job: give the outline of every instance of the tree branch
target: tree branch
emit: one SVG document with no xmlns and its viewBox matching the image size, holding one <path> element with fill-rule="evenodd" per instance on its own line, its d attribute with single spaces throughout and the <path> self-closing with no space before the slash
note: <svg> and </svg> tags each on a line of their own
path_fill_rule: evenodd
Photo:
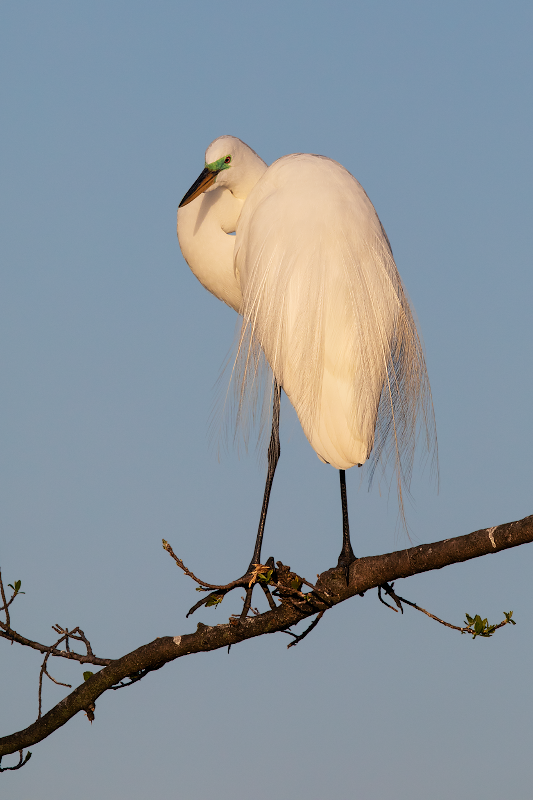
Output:
<svg viewBox="0 0 533 800">
<path fill-rule="evenodd" d="M 77 688 L 47 713 L 26 729 L 0 739 L 0 757 L 20 750 L 41 741 L 63 725 L 79 711 L 92 708 L 97 698 L 126 678 L 132 679 L 144 670 L 153 671 L 176 659 L 193 653 L 204 652 L 230 646 L 254 637 L 288 629 L 303 619 L 364 592 L 395 580 L 504 550 L 533 541 L 533 515 L 521 520 L 434 543 L 410 548 L 383 555 L 358 559 L 350 566 L 348 586 L 343 568 L 332 568 L 322 573 L 317 580 L 317 589 L 328 596 L 328 605 L 317 594 L 313 594 L 313 602 L 297 602 L 292 598 L 262 614 L 248 618 L 241 624 L 222 624 L 214 626 L 199 624 L 195 633 L 159 638 L 110 663 Z M 11 630 L 5 638 L 13 638 Z"/>
<path fill-rule="evenodd" d="M 56 647 L 51 647 L 31 640 L 24 637 L 11 628 L 7 630 L 3 630 L 4 625 L 0 621 L 0 637 L 34 649 L 44 654 L 76 661 L 85 664 L 92 664 L 98 666 L 107 666 L 112 663 L 112 659 L 99 658 L 91 653 L 87 654 L 81 654 L 68 650 L 61 650 Z"/>
</svg>

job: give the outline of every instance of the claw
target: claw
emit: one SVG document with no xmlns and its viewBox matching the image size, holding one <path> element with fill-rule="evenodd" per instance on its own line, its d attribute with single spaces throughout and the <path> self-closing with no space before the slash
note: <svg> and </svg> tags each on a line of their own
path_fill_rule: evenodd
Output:
<svg viewBox="0 0 533 800">
<path fill-rule="evenodd" d="M 253 561 L 244 575 L 236 580 L 224 585 L 215 585 L 202 581 L 193 574 L 173 552 L 171 546 L 165 541 L 164 547 L 174 559 L 179 567 L 190 577 L 199 584 L 197 591 L 209 592 L 206 596 L 193 605 L 186 614 L 187 618 L 202 606 L 209 607 L 219 605 L 227 593 L 236 588 L 245 589 L 246 594 L 242 611 L 239 615 L 232 615 L 230 622 L 237 625 L 242 624 L 246 620 L 251 607 L 251 603 L 254 586 L 259 585 L 265 594 L 271 610 L 278 608 L 272 596 L 282 597 L 282 602 L 297 603 L 306 603 L 315 601 L 314 595 L 327 606 L 331 604 L 326 592 L 317 588 L 306 580 L 291 572 L 289 567 L 278 561 L 275 567 L 274 557 L 269 557 L 264 565 Z M 304 595 L 301 591 L 303 583 L 314 591 Z M 269 585 L 275 587 L 275 592 L 271 593 Z M 349 563 L 346 567 L 347 573 L 349 569 Z"/>
</svg>

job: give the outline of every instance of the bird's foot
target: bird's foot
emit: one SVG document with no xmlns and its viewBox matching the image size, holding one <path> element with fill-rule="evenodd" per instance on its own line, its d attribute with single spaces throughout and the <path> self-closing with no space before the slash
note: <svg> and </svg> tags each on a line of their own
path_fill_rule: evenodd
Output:
<svg viewBox="0 0 533 800">
<path fill-rule="evenodd" d="M 326 593 L 291 571 L 289 566 L 283 564 L 279 560 L 275 567 L 273 557 L 269 558 L 265 564 L 259 564 L 251 563 L 246 573 L 239 578 L 224 585 L 214 585 L 201 580 L 185 566 L 182 560 L 177 557 L 169 543 L 163 540 L 163 547 L 171 556 L 181 570 L 198 584 L 197 591 L 209 593 L 196 603 L 187 613 L 187 617 L 203 606 L 210 607 L 219 605 L 227 594 L 234 589 L 239 588 L 245 589 L 246 593 L 242 610 L 238 615 L 234 614 L 230 618 L 231 624 L 242 624 L 246 619 L 251 609 L 253 614 L 258 614 L 257 610 L 251 607 L 252 596 L 254 587 L 258 584 L 263 591 L 272 610 L 277 608 L 273 595 L 280 598 L 282 604 L 288 602 L 294 605 L 314 603 L 319 611 L 324 606 L 329 607 L 331 603 Z M 313 591 L 306 593 L 301 591 L 303 585 L 310 587 Z M 270 591 L 269 587 L 274 587 L 274 593 Z"/>
<path fill-rule="evenodd" d="M 237 624 L 244 622 L 250 611 L 255 614 L 260 612 L 251 608 L 253 589 L 257 585 L 261 586 L 269 603 L 270 609 L 275 609 L 276 605 L 268 588 L 269 584 L 275 586 L 277 584 L 271 580 L 274 572 L 274 560 L 271 556 L 265 565 L 251 563 L 246 573 L 238 579 L 225 585 L 217 586 L 198 581 L 200 585 L 196 591 L 206 591 L 214 589 L 191 608 L 187 614 L 187 617 L 202 606 L 215 606 L 221 603 L 227 593 L 237 588 L 242 588 L 246 590 L 243 608 L 240 614 L 230 616 L 230 623 Z"/>
<path fill-rule="evenodd" d="M 332 603 L 327 592 L 311 583 L 292 571 L 290 567 L 278 561 L 275 568 L 273 558 L 269 558 L 266 565 L 257 565 L 257 582 L 265 592 L 270 605 L 271 609 L 277 608 L 273 598 L 279 598 L 282 604 L 289 603 L 296 607 L 311 607 L 321 611 L 331 607 Z M 241 616 L 233 615 L 234 619 L 233 624 L 238 624 L 244 621 L 250 608 L 251 596 L 255 582 L 249 586 Z M 305 584 L 313 591 L 304 593 L 302 589 Z M 268 586 L 274 587 L 274 591 L 270 593 Z M 256 609 L 252 609 L 254 614 L 258 613 Z"/>
<path fill-rule="evenodd" d="M 274 558 L 269 558 L 266 565 L 251 563 L 246 573 L 239 578 L 224 585 L 211 584 L 198 578 L 192 571 L 187 568 L 181 559 L 177 557 L 169 543 L 163 540 L 163 547 L 170 555 L 182 571 L 198 584 L 197 591 L 209 593 L 191 607 L 186 616 L 189 616 L 202 606 L 210 607 L 219 605 L 227 594 L 234 589 L 240 588 L 246 590 L 243 609 L 239 617 L 239 621 L 243 621 L 250 611 L 253 588 L 257 583 L 261 586 L 272 609 L 277 608 L 268 587 L 274 571 Z"/>
<path fill-rule="evenodd" d="M 345 579 L 346 585 L 347 587 L 349 584 L 349 572 L 351 564 L 358 560 L 355 556 L 352 549 L 351 545 L 348 541 L 348 546 L 343 548 L 339 556 L 338 561 L 337 568 L 342 568 Z"/>
</svg>

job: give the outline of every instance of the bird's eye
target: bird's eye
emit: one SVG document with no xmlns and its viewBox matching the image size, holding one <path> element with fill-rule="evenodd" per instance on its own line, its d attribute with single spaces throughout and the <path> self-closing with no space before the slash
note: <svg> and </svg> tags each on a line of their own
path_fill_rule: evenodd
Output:
<svg viewBox="0 0 533 800">
<path fill-rule="evenodd" d="M 225 164 L 229 164 L 231 161 L 231 156 L 229 155 L 225 158 L 224 162 Z"/>
</svg>

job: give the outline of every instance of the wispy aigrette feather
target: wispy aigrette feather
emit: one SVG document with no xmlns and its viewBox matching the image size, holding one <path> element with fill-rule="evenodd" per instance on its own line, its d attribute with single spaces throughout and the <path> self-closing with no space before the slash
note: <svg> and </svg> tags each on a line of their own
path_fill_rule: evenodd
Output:
<svg viewBox="0 0 533 800">
<path fill-rule="evenodd" d="M 393 459 L 400 486 L 409 484 L 419 423 L 425 431 L 426 444 L 431 451 L 435 438 L 431 396 L 422 345 L 386 236 L 372 204 L 356 180 L 339 164 L 323 157 L 297 154 L 276 161 L 249 195 L 238 222 L 235 263 L 243 297 L 243 326 L 235 378 L 240 384 L 240 400 L 243 407 L 249 394 L 254 397 L 263 353 L 295 408 L 305 433 L 320 458 L 341 470 L 365 462 L 372 453 L 371 471 Z"/>
<path fill-rule="evenodd" d="M 436 437 L 431 397 L 422 344 L 386 235 L 373 206 L 360 184 L 339 164 L 322 156 L 296 154 L 279 159 L 268 168 L 252 150 L 234 137 L 221 137 L 208 148 L 205 164 L 224 163 L 225 152 L 231 157 L 226 170 L 217 175 L 216 183 L 178 213 L 178 233 L 184 254 L 191 268 L 206 287 L 244 316 L 232 380 L 238 400 L 237 422 L 257 418 L 270 404 L 273 374 L 293 404 L 309 442 L 322 460 L 341 470 L 369 461 L 371 478 L 379 465 L 395 464 L 402 514 L 402 487 L 409 488 L 416 442 L 421 430 L 427 450 L 436 456 Z M 224 235 L 236 229 L 236 238 Z M 214 243 L 223 235 L 220 248 Z"/>
</svg>

